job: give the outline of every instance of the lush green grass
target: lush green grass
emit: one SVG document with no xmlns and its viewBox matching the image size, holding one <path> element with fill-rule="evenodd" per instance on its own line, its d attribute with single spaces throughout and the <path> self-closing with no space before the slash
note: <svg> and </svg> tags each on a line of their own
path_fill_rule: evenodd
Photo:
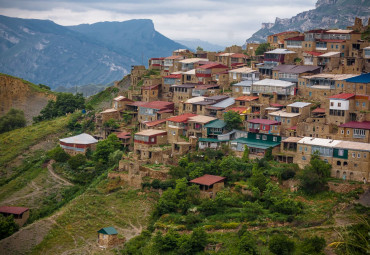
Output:
<svg viewBox="0 0 370 255">
<path fill-rule="evenodd" d="M 35 92 L 40 92 L 48 94 L 57 94 L 57 92 L 54 92 L 50 90 L 43 88 L 39 87 L 39 86 L 32 83 L 26 80 L 16 77 L 6 74 L 0 73 L 0 76 L 4 76 L 12 78 L 19 80 L 24 83 L 28 85 L 29 85 L 30 89 Z"/>
<path fill-rule="evenodd" d="M 103 103 L 101 102 L 106 102 L 112 100 L 117 94 L 119 90 L 118 88 L 113 87 L 109 87 L 104 90 L 100 92 L 95 95 L 90 97 L 87 101 L 86 105 L 87 107 L 91 107 L 95 109 L 98 108 L 99 104 Z"/>
<path fill-rule="evenodd" d="M 153 203 L 156 199 L 156 195 L 151 193 L 147 194 L 143 193 L 137 193 L 140 191 L 126 189 L 121 187 L 122 183 L 115 181 L 108 181 L 105 174 L 95 181 L 85 193 L 75 199 L 65 207 L 60 215 L 56 219 L 57 224 L 40 244 L 33 250 L 31 254 L 42 254 L 61 253 L 68 250 L 76 249 L 76 254 L 81 254 L 91 249 L 91 245 L 95 246 L 96 242 L 97 232 L 102 227 L 113 226 L 118 230 L 119 234 L 127 238 L 134 234 L 131 231 L 133 225 L 140 230 L 145 227 L 149 213 Z M 112 186 L 117 187 L 112 190 Z"/>
<path fill-rule="evenodd" d="M 50 135 L 63 131 L 66 127 L 68 123 L 70 116 L 65 116 L 49 121 L 45 121 L 23 128 L 4 133 L 0 135 L 0 169 L 7 163 L 15 158 L 26 150 L 31 146 L 36 144 Z"/>
</svg>

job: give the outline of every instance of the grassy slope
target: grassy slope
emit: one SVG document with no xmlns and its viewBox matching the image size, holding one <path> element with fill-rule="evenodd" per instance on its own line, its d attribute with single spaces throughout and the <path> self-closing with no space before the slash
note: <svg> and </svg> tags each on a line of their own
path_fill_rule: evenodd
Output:
<svg viewBox="0 0 370 255">
<path fill-rule="evenodd" d="M 112 250 L 103 251 L 96 245 L 97 232 L 101 227 L 113 226 L 118 230 L 119 234 L 128 239 L 140 233 L 142 228 L 146 226 L 151 207 L 158 196 L 151 193 L 147 194 L 121 187 L 122 183 L 113 180 L 108 181 L 105 174 L 85 192 L 62 209 L 60 215 L 55 218 L 56 224 L 46 237 L 30 254 L 61 254 L 66 251 L 72 251 L 76 254 L 84 254 L 88 251 L 91 254 L 114 254 Z"/>
<path fill-rule="evenodd" d="M 22 79 L 18 77 L 13 76 L 6 74 L 0 73 L 0 76 L 4 76 L 19 80 L 21 81 L 25 84 L 29 85 L 32 91 L 37 92 L 39 92 L 47 94 L 55 94 L 57 93 L 50 90 L 42 88 L 26 80 Z"/>
<path fill-rule="evenodd" d="M 69 119 L 69 116 L 64 116 L 53 120 L 46 121 L 30 126 L 23 128 L 14 130 L 0 135 L 0 169 L 9 162 L 15 158 L 20 155 L 31 146 L 36 144 L 50 135 L 60 132 L 65 129 Z"/>
</svg>

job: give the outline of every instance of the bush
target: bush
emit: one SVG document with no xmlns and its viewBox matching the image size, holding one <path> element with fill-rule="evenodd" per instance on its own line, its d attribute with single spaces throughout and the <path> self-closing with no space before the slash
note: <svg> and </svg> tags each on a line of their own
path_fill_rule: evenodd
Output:
<svg viewBox="0 0 370 255">
<path fill-rule="evenodd" d="M 58 146 L 48 152 L 47 154 L 49 158 L 53 159 L 57 162 L 67 162 L 70 157 L 70 155 L 65 152 L 60 146 Z"/>
<path fill-rule="evenodd" d="M 0 134 L 6 132 L 19 128 L 27 126 L 26 125 L 26 120 L 23 111 L 15 109 L 10 109 L 10 111 L 5 115 L 1 117 L 0 118 Z"/>
<path fill-rule="evenodd" d="M 293 169 L 287 168 L 286 169 L 285 168 L 281 174 L 281 178 L 282 180 L 286 180 L 290 179 L 294 177 L 296 173 Z"/>
<path fill-rule="evenodd" d="M 68 163 L 71 168 L 71 169 L 76 170 L 81 166 L 83 166 L 86 162 L 86 157 L 82 154 L 77 154 L 76 156 L 72 156 L 68 161 Z"/>
<path fill-rule="evenodd" d="M 266 190 L 266 186 L 268 182 L 268 179 L 260 172 L 255 172 L 250 179 L 250 182 L 252 186 L 258 188 L 260 192 L 264 192 Z"/>
<path fill-rule="evenodd" d="M 252 234 L 248 231 L 244 231 L 240 238 L 239 245 L 238 243 L 239 253 L 240 254 L 256 255 L 258 254 L 257 250 L 257 246 L 256 241 Z"/>
<path fill-rule="evenodd" d="M 326 242 L 324 238 L 316 236 L 313 237 L 305 239 L 304 240 L 300 246 L 300 250 L 304 253 L 302 254 L 321 254 L 326 244 Z"/>
<path fill-rule="evenodd" d="M 268 246 L 271 253 L 278 255 L 292 255 L 295 249 L 295 245 L 294 241 L 290 239 L 286 236 L 282 234 L 275 234 L 271 239 Z"/>
<path fill-rule="evenodd" d="M 16 224 L 12 215 L 7 217 L 6 217 L 1 214 L 0 215 L 0 239 L 6 238 L 14 233 L 18 230 L 18 225 Z"/>
<path fill-rule="evenodd" d="M 295 201 L 289 198 L 284 198 L 286 199 L 278 200 L 276 201 L 272 207 L 272 211 L 288 215 L 296 215 L 302 212 L 303 207 L 302 203 L 298 202 Z"/>
</svg>

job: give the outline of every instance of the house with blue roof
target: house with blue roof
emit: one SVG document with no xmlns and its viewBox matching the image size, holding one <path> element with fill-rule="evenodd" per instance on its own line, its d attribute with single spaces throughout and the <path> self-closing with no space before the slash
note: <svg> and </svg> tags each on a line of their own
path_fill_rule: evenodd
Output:
<svg viewBox="0 0 370 255">
<path fill-rule="evenodd" d="M 370 93 L 370 73 L 365 73 L 367 74 L 363 74 L 350 78 L 346 79 L 346 92 L 349 93 L 354 93 L 357 95 L 369 95 Z"/>
</svg>

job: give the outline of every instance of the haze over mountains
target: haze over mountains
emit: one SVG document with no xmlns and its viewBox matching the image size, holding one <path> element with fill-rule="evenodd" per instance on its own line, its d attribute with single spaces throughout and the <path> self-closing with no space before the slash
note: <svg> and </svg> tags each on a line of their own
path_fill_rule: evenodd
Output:
<svg viewBox="0 0 370 255">
<path fill-rule="evenodd" d="M 54 88 L 60 86 L 70 86 L 92 84 L 106 84 L 119 79 L 130 72 L 131 65 L 146 64 L 149 57 L 169 56 L 173 50 L 186 47 L 169 39 L 155 30 L 153 22 L 147 19 L 118 22 L 102 22 L 89 25 L 81 25 L 69 27 L 60 26 L 49 20 L 43 20 L 12 18 L 0 15 L 0 72 L 20 77 L 37 84 L 42 83 Z"/>
<path fill-rule="evenodd" d="M 261 42 L 266 41 L 267 36 L 273 34 L 285 31 L 299 31 L 303 32 L 311 29 L 322 28 L 344 28 L 353 25 L 355 17 L 359 17 L 365 21 L 370 17 L 370 1 L 366 0 L 318 0 L 315 9 L 300 13 L 289 19 L 284 19 L 276 18 L 275 23 L 263 23 L 262 28 L 252 35 L 246 42 Z"/>
</svg>

